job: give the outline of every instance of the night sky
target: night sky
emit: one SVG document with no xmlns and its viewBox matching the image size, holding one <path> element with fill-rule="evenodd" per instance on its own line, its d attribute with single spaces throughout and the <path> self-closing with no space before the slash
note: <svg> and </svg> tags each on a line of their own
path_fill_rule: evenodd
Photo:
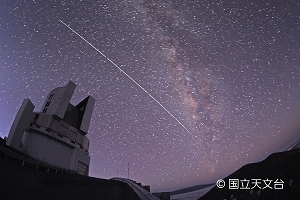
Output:
<svg viewBox="0 0 300 200">
<path fill-rule="evenodd" d="M 127 165 L 130 164 L 130 178 L 151 186 L 152 191 L 167 191 L 200 184 L 211 183 L 230 174 L 245 164 L 260 161 L 271 153 L 282 150 L 300 136 L 300 0 L 241 0 L 237 1 L 209 0 L 138 0 L 67 1 L 1 0 L 0 8 L 0 137 L 7 136 L 12 122 L 24 98 L 30 98 L 38 112 L 46 96 L 53 88 L 63 86 L 70 80 L 78 84 L 70 103 L 77 104 L 89 94 L 95 98 L 96 102 L 88 135 L 90 142 L 90 176 L 104 178 L 127 177 Z M 114 65 L 58 20 L 63 21 L 96 47 L 138 83 L 174 116 L 174 118 Z"/>
</svg>

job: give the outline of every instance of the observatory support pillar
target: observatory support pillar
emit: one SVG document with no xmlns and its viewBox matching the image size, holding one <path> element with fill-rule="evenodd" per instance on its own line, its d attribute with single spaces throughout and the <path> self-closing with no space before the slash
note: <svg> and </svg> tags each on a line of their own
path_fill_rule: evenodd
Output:
<svg viewBox="0 0 300 200">
<path fill-rule="evenodd" d="M 24 133 L 27 128 L 29 128 L 30 124 L 33 120 L 34 119 L 34 115 L 33 111 L 35 107 L 32 102 L 28 99 L 25 99 L 22 104 L 18 111 L 16 116 L 14 120 L 9 133 L 8 138 L 6 142 L 6 145 L 11 146 L 17 149 L 20 149 L 21 141 Z"/>
</svg>

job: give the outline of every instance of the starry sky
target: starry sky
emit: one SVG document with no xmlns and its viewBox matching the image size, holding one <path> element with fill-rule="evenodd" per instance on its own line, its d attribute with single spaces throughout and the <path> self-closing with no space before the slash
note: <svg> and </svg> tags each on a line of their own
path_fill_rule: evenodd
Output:
<svg viewBox="0 0 300 200">
<path fill-rule="evenodd" d="M 88 135 L 90 142 L 90 176 L 104 178 L 127 177 L 127 168 L 128 162 L 130 167 L 130 178 L 151 186 L 152 191 L 169 191 L 199 184 L 211 183 L 230 174 L 245 164 L 260 161 L 273 152 L 281 151 L 299 137 L 300 127 L 300 0 L 228 0 L 123 0 L 81 1 L 1 0 L 0 8 L 0 137 L 7 136 L 12 122 L 24 98 L 30 98 L 38 112 L 46 96 L 53 88 L 63 86 L 70 80 L 78 84 L 70 103 L 77 104 L 88 95 L 94 96 L 96 102 Z M 160 105 L 108 60 L 65 26 L 61 20 L 80 34 L 110 59 L 158 101 Z M 164 110 L 163 105 L 174 117 Z"/>
</svg>

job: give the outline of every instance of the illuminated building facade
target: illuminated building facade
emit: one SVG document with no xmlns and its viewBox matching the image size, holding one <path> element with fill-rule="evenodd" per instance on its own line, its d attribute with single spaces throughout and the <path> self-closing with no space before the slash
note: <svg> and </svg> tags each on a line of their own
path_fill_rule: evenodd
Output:
<svg viewBox="0 0 300 200">
<path fill-rule="evenodd" d="M 94 106 L 95 102 L 94 98 L 90 96 L 87 97 L 75 106 L 69 103 L 76 87 L 75 83 L 71 81 L 64 87 L 59 87 L 52 90 L 47 96 L 40 112 L 33 112 L 35 107 L 29 99 L 24 100 L 14 120 L 7 139 L 6 144 L 30 156 L 49 164 L 70 170 L 77 171 L 79 174 L 88 175 L 90 159 L 88 151 L 89 149 L 89 139 L 85 136 L 87 135 Z"/>
</svg>

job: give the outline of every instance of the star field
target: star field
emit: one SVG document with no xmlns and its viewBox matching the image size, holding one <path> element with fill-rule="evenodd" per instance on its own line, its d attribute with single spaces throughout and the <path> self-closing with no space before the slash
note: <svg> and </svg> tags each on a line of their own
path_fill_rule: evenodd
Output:
<svg viewBox="0 0 300 200">
<path fill-rule="evenodd" d="M 245 164 L 262 160 L 271 153 L 283 150 L 299 136 L 300 122 L 300 0 L 284 1 L 257 0 L 225 1 L 220 0 L 188 1 L 167 0 L 159 1 L 152 0 L 94 1 L 13 1 L 3 0 L 0 5 L 0 137 L 6 137 L 22 100 L 29 97 L 39 111 L 46 95 L 55 87 L 64 86 L 70 79 L 78 85 L 70 103 L 76 104 L 88 95 L 94 96 L 96 101 L 89 132 L 87 136 L 90 140 L 90 176 L 104 178 L 127 177 L 127 164 L 130 164 L 130 178 L 151 186 L 151 191 L 169 191 L 198 184 L 212 183 L 234 171 Z M 172 113 L 188 130 L 187 131 L 145 92 L 93 48 L 58 21 L 61 20 L 80 34 L 115 63 Z"/>
</svg>

